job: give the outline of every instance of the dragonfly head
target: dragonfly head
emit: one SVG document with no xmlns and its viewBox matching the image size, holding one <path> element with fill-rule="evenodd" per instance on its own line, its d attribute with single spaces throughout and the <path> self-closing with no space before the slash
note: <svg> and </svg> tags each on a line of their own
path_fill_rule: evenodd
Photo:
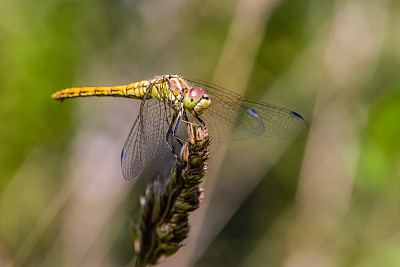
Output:
<svg viewBox="0 0 400 267">
<path fill-rule="evenodd" d="M 185 109 L 197 116 L 201 115 L 211 104 L 211 100 L 210 99 L 207 91 L 203 88 L 198 87 L 194 87 L 189 89 L 187 94 L 185 96 L 183 101 L 183 105 Z"/>
</svg>

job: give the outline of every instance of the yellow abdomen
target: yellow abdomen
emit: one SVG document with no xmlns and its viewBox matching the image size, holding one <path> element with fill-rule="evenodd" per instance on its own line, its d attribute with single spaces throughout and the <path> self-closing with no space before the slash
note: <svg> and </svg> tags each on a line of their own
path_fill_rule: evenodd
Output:
<svg viewBox="0 0 400 267">
<path fill-rule="evenodd" d="M 138 99 L 142 99 L 147 91 L 149 87 L 150 82 L 146 80 L 141 81 L 133 83 L 126 85 L 106 87 L 78 87 L 63 89 L 52 94 L 51 98 L 62 101 L 67 98 L 81 97 L 92 96 L 106 96 L 121 97 Z"/>
</svg>

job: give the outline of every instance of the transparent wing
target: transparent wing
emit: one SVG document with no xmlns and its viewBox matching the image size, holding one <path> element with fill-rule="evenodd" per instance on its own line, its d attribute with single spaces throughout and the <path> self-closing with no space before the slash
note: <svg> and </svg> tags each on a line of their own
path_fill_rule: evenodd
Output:
<svg viewBox="0 0 400 267">
<path fill-rule="evenodd" d="M 200 116 L 205 122 L 214 142 L 222 142 L 246 139 L 261 136 L 288 138 L 294 138 L 302 136 L 307 132 L 308 125 L 303 118 L 298 114 L 289 110 L 269 104 L 246 98 L 222 87 L 204 81 L 188 78 L 187 81 L 195 87 L 203 87 L 208 91 L 211 101 L 211 106 Z"/>
<path fill-rule="evenodd" d="M 170 149 L 175 147 L 175 152 L 179 154 L 179 146 L 178 148 L 176 139 L 172 135 L 171 131 L 169 135 L 169 139 L 170 146 L 168 146 L 167 139 L 167 134 L 172 124 L 173 116 L 173 110 L 165 103 L 158 101 L 153 98 L 146 101 L 146 111 L 143 115 L 143 121 L 145 137 L 145 141 L 147 152 L 153 161 L 156 167 L 161 174 L 166 175 L 169 173 L 175 160 L 175 157 Z"/>
<path fill-rule="evenodd" d="M 143 120 L 141 114 L 144 113 L 140 112 L 129 134 L 122 151 L 121 156 L 121 163 L 122 171 L 124 178 L 128 181 L 133 180 L 139 173 L 143 168 L 145 164 L 146 160 L 146 149 L 143 128 Z"/>
<path fill-rule="evenodd" d="M 142 103 L 138 116 L 125 143 L 121 156 L 122 168 L 123 175 L 126 180 L 133 180 L 140 172 L 143 168 L 146 162 L 147 154 L 151 157 L 157 169 L 161 174 L 165 175 L 169 173 L 175 160 L 175 158 L 170 148 L 170 146 L 176 148 L 179 154 L 180 146 L 176 139 L 172 135 L 172 131 L 169 139 L 170 143 L 169 147 L 166 138 L 168 130 L 172 122 L 173 112 L 171 108 L 162 102 L 151 98 Z"/>
</svg>

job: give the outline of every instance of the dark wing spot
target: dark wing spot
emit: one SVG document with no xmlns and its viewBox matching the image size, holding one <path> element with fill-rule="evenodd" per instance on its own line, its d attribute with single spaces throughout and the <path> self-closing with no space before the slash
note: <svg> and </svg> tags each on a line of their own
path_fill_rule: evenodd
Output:
<svg viewBox="0 0 400 267">
<path fill-rule="evenodd" d="M 254 109 L 250 108 L 247 109 L 247 110 L 249 114 L 251 114 L 253 117 L 258 118 L 259 116 L 259 115 Z"/>
<path fill-rule="evenodd" d="M 121 161 L 122 163 L 125 157 L 126 150 L 124 148 L 121 153 Z"/>
<path fill-rule="evenodd" d="M 300 115 L 297 113 L 293 111 L 291 111 L 290 114 L 291 115 L 295 118 L 299 120 L 304 120 L 301 115 Z"/>
</svg>

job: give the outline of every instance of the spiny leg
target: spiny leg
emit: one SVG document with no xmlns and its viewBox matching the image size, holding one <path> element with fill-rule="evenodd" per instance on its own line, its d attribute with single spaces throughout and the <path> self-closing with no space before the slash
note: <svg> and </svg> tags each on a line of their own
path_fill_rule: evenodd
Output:
<svg viewBox="0 0 400 267">
<path fill-rule="evenodd" d="M 168 129 L 166 136 L 166 141 L 171 151 L 179 163 L 181 165 L 186 177 L 187 177 L 187 175 L 185 171 L 185 169 L 181 161 L 177 155 L 175 151 L 175 146 L 173 141 L 169 142 L 171 134 L 179 144 L 183 146 L 183 142 L 186 143 L 190 143 L 189 141 L 179 137 L 177 133 L 179 128 L 180 122 L 186 123 L 189 126 L 195 125 L 197 126 L 201 126 L 197 124 L 189 121 L 187 115 L 184 108 L 183 110 L 183 108 L 178 111 L 174 112 L 173 119 Z M 194 117 L 200 122 L 202 127 L 204 127 L 205 123 L 197 116 Z M 174 128 L 173 132 L 172 128 Z"/>
<path fill-rule="evenodd" d="M 171 139 L 170 138 L 171 135 L 174 136 L 175 140 L 176 140 L 180 143 L 179 144 L 183 146 L 182 141 L 181 143 L 180 139 L 176 138 L 172 130 L 175 124 L 180 122 L 179 121 L 180 115 L 178 115 L 178 112 L 175 112 L 173 116 L 173 118 L 170 124 L 165 137 L 166 139 L 167 144 L 171 151 L 174 156 L 182 167 L 183 167 L 183 165 L 177 154 L 176 155 L 174 140 Z M 170 144 L 170 139 L 171 141 L 171 143 Z"/>
<path fill-rule="evenodd" d="M 205 127 L 205 125 L 204 121 L 199 118 L 198 116 L 194 116 L 200 123 L 201 125 L 198 124 L 193 122 L 190 122 L 187 116 L 186 110 L 185 109 L 181 109 L 179 112 L 179 116 L 180 116 L 176 122 L 175 126 L 174 135 L 174 136 L 176 139 L 186 143 L 187 143 L 191 142 L 182 138 L 177 135 L 178 127 L 179 123 L 181 122 L 185 123 L 189 126 Z M 180 113 L 184 114 L 181 117 Z"/>
<path fill-rule="evenodd" d="M 171 145 L 170 142 L 170 137 L 171 135 L 174 136 L 173 133 L 172 129 L 175 122 L 177 118 L 177 113 L 175 112 L 173 116 L 173 118 L 170 124 L 165 137 L 168 145 L 173 154 L 174 154 L 176 158 L 177 156 L 175 152 L 175 146 L 172 139 L 171 140 Z M 179 139 L 175 138 L 179 143 L 181 145 L 182 145 L 181 141 Z"/>
<path fill-rule="evenodd" d="M 201 124 L 204 128 L 205 126 L 205 124 L 203 120 L 200 120 L 202 119 L 198 116 L 194 116 Z"/>
<path fill-rule="evenodd" d="M 184 144 L 181 142 L 188 143 L 189 141 L 184 139 L 184 138 L 179 137 L 177 133 L 178 132 L 178 128 L 181 121 L 186 123 L 187 121 L 184 119 L 182 119 L 182 114 L 183 112 L 183 116 L 186 117 L 186 113 L 185 113 L 184 109 L 180 109 L 179 111 L 174 114 L 178 116 L 174 118 L 174 128 L 173 135 L 176 140 L 182 145 Z M 189 121 L 188 123 L 190 123 Z"/>
<path fill-rule="evenodd" d="M 189 141 L 186 140 L 177 136 L 177 132 L 179 125 L 180 121 L 184 121 L 181 116 L 183 116 L 181 114 L 182 110 L 178 112 L 175 112 L 173 118 L 173 119 L 168 130 L 166 138 L 167 138 L 167 143 L 178 162 L 182 168 L 183 171 L 185 175 L 186 181 L 188 181 L 187 176 L 187 172 L 186 174 L 185 168 L 182 163 L 178 156 L 176 154 L 174 150 L 173 141 L 172 144 L 172 148 L 168 141 L 168 135 L 173 134 L 174 137 L 176 141 L 178 141 L 181 146 L 183 147 L 183 143 L 182 142 L 188 143 Z M 172 128 L 174 124 L 174 130 L 172 133 Z M 186 115 L 187 114 L 183 115 L 186 116 Z"/>
</svg>

